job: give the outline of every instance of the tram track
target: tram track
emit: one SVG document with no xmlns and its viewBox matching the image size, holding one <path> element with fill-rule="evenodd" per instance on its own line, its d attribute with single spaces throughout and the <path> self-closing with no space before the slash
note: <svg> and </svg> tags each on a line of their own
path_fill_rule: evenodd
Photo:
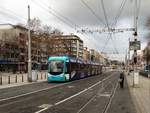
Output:
<svg viewBox="0 0 150 113">
<path fill-rule="evenodd" d="M 85 110 L 85 107 L 89 104 L 96 98 L 97 94 L 95 94 L 91 99 L 80 108 L 77 112 L 78 113 L 80 113 L 84 108 Z M 100 88 L 98 92 L 102 92 L 109 84 L 106 85 L 106 86 L 101 89 Z"/>
<path fill-rule="evenodd" d="M 69 81 L 71 82 L 61 83 L 49 83 L 45 82 L 41 83 L 37 83 L 37 85 L 40 85 L 41 84 L 40 88 L 39 86 L 36 86 L 36 84 L 32 84 L 21 87 L 21 86 L 13 88 L 8 88 L 0 90 L 1 95 L 0 96 L 0 102 L 1 102 L 17 98 L 26 96 L 30 95 L 43 91 L 58 87 L 65 85 L 74 83 L 75 82 L 79 82 L 77 81 Z M 20 93 L 20 90 L 22 90 L 22 89 L 25 91 Z M 39 87 L 38 91 L 37 88 L 34 90 L 35 87 Z M 43 88 L 44 86 L 46 88 Z M 29 89 L 33 88 L 32 89 L 32 90 Z M 89 78 L 84 78 L 87 79 Z M 107 73 L 109 73 L 108 71 Z M 41 87 L 42 85 L 43 87 Z M 27 88 L 28 86 L 28 90 Z"/>
<path fill-rule="evenodd" d="M 97 86 L 103 83 L 104 82 L 106 82 L 105 87 L 100 88 L 97 92 L 100 92 L 105 91 L 106 87 L 110 85 L 113 87 L 115 87 L 111 84 L 113 83 L 108 83 L 108 85 L 106 81 L 110 79 L 110 78 L 114 76 L 112 75 L 106 78 L 101 81 L 100 81 L 93 85 L 75 94 L 65 99 L 55 103 L 55 104 L 52 105 L 48 107 L 46 107 L 40 110 L 35 112 L 36 113 L 44 113 L 42 112 L 46 113 L 44 112 L 48 113 L 51 112 L 49 113 L 54 113 L 50 110 L 51 111 L 45 111 L 47 110 L 60 105 L 61 104 L 65 103 L 63 102 L 71 101 L 71 99 L 78 98 L 78 96 L 79 96 L 87 92 L 91 89 L 92 89 Z M 82 110 L 90 103 L 96 98 L 97 94 L 97 93 L 94 95 L 82 106 L 81 107 L 76 113 L 81 113 Z M 111 92 L 113 92 L 114 88 L 113 88 Z M 112 93 L 111 94 L 112 96 Z"/>
<path fill-rule="evenodd" d="M 106 104 L 106 105 L 103 112 L 98 112 L 101 113 L 107 113 L 107 109 L 108 110 L 110 105 L 115 93 L 117 86 L 118 88 L 118 83 L 113 84 L 113 83 L 109 81 L 109 83 L 108 84 L 104 84 L 106 85 L 104 86 L 98 90 L 94 96 L 86 103 L 85 102 L 84 106 L 83 106 L 76 112 L 78 113 L 82 113 L 82 111 L 85 111 L 83 110 L 87 108 L 85 107 L 89 108 L 87 106 L 91 103 L 92 103 L 95 98 L 96 100 L 96 98 L 98 95 L 98 93 L 103 93 L 101 92 L 105 91 L 105 90 L 110 84 L 112 86 L 112 90 L 110 92 L 112 93 L 108 94 L 103 94 L 105 95 L 101 94 L 101 96 L 106 96 L 110 97 L 109 100 L 108 104 Z"/>
<path fill-rule="evenodd" d="M 114 76 L 117 72 L 109 72 L 100 76 L 96 76 L 90 77 L 83 79 L 75 81 L 68 82 L 64 84 L 63 82 L 62 86 L 59 84 L 57 84 L 61 86 L 54 86 L 54 88 L 46 89 L 42 91 L 36 92 L 31 94 L 25 95 L 21 97 L 11 98 L 7 100 L 5 97 L 6 100 L 0 101 L 0 111 L 2 111 L 2 113 L 34 113 L 44 109 L 45 110 L 49 110 L 50 107 L 58 106 L 68 103 L 68 101 L 69 101 L 85 93 L 90 91 L 93 93 L 92 89 L 96 87 L 97 87 L 98 84 L 102 84 L 99 82 L 101 82 L 107 78 Z M 45 107 L 43 108 L 44 105 L 48 105 L 47 106 Z M 10 108 L 14 108 L 15 109 L 10 109 Z M 44 111 L 43 111 L 44 113 L 46 112 Z M 82 88 L 81 86 L 82 83 Z M 48 106 L 48 108 L 45 108 L 47 107 Z"/>
<path fill-rule="evenodd" d="M 101 113 L 107 113 L 108 112 L 108 108 L 109 109 L 113 99 L 117 89 L 118 85 L 118 83 L 116 83 L 116 85 L 114 89 L 111 94 L 111 96 L 109 100 L 108 104 L 106 104 L 106 105 L 103 112 Z"/>
</svg>

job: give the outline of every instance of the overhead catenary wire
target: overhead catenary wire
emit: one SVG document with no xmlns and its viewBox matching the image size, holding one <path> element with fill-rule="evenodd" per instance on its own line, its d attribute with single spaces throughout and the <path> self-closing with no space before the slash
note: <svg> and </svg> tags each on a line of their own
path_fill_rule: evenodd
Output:
<svg viewBox="0 0 150 113">
<path fill-rule="evenodd" d="M 106 23 L 106 26 L 109 30 L 109 25 L 106 12 L 103 0 L 101 0 L 102 7 L 105 19 Z M 103 52 L 107 45 L 110 39 L 108 36 L 107 39 L 102 50 L 102 52 Z"/>
<path fill-rule="evenodd" d="M 110 29 L 110 28 L 107 16 L 104 4 L 104 2 L 105 1 L 101 0 L 102 7 L 104 15 L 106 22 L 107 28 Z"/>
<path fill-rule="evenodd" d="M 100 24 L 106 25 L 103 21 L 95 12 L 84 0 L 80 0 L 88 10 L 92 11 L 91 12 L 97 19 Z"/>
<path fill-rule="evenodd" d="M 106 27 L 107 27 L 109 31 L 110 27 L 107 15 L 105 8 L 104 2 L 105 1 L 101 0 L 101 2 L 100 2 L 102 6 L 103 11 L 106 23 Z M 109 33 L 106 41 L 102 50 L 102 54 L 105 49 L 110 39 L 112 40 L 113 43 L 113 41 L 111 33 Z M 115 45 L 114 47 L 114 43 L 113 45 L 116 52 L 117 51 Z"/>
<path fill-rule="evenodd" d="M 77 27 L 81 27 L 79 25 L 75 24 L 73 23 L 75 22 L 73 22 L 61 14 L 57 12 L 59 11 L 57 11 L 53 9 L 53 11 L 57 13 L 57 15 L 61 16 L 64 20 L 69 21 L 72 26 L 77 25 Z M 46 8 L 47 7 L 48 10 L 48 7 L 45 3 L 43 4 Z M 86 37 L 88 36 L 81 34 L 85 37 Z M 86 38 L 89 40 L 92 40 L 88 38 Z M 70 24 L 69 27 L 71 27 Z M 74 28 L 75 30 L 77 29 L 75 28 Z M 30 0 L 33 1 L 35 0 Z M 40 4 L 42 4 L 41 2 Z M 64 22 L 64 21 L 63 20 L 63 22 Z M 66 23 L 65 22 L 65 24 L 66 24 Z M 68 24 L 67 23 L 67 25 L 68 25 Z M 96 44 L 96 46 L 97 46 L 97 45 Z"/>
<path fill-rule="evenodd" d="M 9 12 L 10 13 L 3 11 L 0 10 L 0 14 L 4 16 L 9 17 L 11 19 L 20 20 L 18 21 L 22 20 L 22 19 Z"/>
<path fill-rule="evenodd" d="M 25 20 L 26 22 L 27 18 L 26 18 L 21 15 L 16 13 L 10 9 L 2 7 L 0 7 L 2 10 L 7 12 L 12 15 L 13 15 L 18 18 L 21 19 Z"/>
<path fill-rule="evenodd" d="M 51 7 L 47 5 L 47 4 L 42 1 L 39 2 L 45 6 L 46 7 L 50 9 L 48 10 L 51 10 L 61 17 L 65 20 L 69 22 L 70 24 L 74 25 L 74 26 L 79 28 L 81 26 L 78 25 L 67 17 L 63 15 L 62 14 Z"/>
<path fill-rule="evenodd" d="M 109 22 L 108 21 L 107 14 L 105 9 L 104 2 L 105 1 L 101 0 L 101 2 L 103 10 L 104 15 L 106 22 L 107 28 L 110 29 Z M 112 41 L 113 43 L 112 34 L 110 32 L 108 35 L 109 37 L 107 38 L 110 38 Z M 104 45 L 104 49 L 105 49 L 109 41 L 110 40 L 107 40 L 106 43 L 106 45 Z M 113 44 L 115 51 L 117 51 L 115 45 Z M 103 51 L 103 50 L 102 49 L 102 51 Z"/>
<path fill-rule="evenodd" d="M 114 24 L 113 22 L 111 26 L 114 27 L 115 27 L 118 22 L 118 20 L 120 17 L 122 13 L 124 8 L 127 1 L 128 0 L 122 0 L 122 1 L 117 14 L 114 20 Z"/>
<path fill-rule="evenodd" d="M 75 24 L 71 20 L 70 23 L 72 26 L 69 25 L 65 22 L 65 24 L 67 24 L 69 27 L 73 28 L 72 26 L 75 26 L 71 24 Z M 88 39 L 87 36 L 82 34 L 85 37 L 89 40 L 89 38 Z M 60 14 L 59 14 L 61 17 L 65 17 Z M 68 19 L 64 18 L 67 21 Z M 74 28 L 75 30 L 77 29 Z M 62 21 L 64 23 L 64 21 Z M 31 0 L 34 1 L 34 0 Z M 39 5 L 38 6 L 39 6 Z M 47 7 L 47 6 L 46 6 Z M 47 9 L 48 9 L 48 8 Z M 54 16 L 55 16 L 55 15 Z M 58 17 L 58 16 L 57 16 Z M 91 40 L 91 39 L 90 40 Z"/>
<path fill-rule="evenodd" d="M 116 17 L 115 18 L 114 24 L 111 26 L 109 26 L 109 24 L 106 12 L 104 4 L 104 2 L 105 1 L 101 0 L 101 2 L 103 10 L 104 16 L 106 21 L 107 27 L 108 29 L 114 25 L 116 26 L 118 19 L 120 16 L 122 12 L 126 2 L 126 0 L 123 0 L 119 9 L 119 11 Z M 110 36 L 109 38 L 112 40 L 113 46 L 116 53 L 116 54 L 120 54 L 119 53 L 115 45 L 113 40 L 112 35 L 111 33 L 107 34 Z M 102 50 L 102 52 L 103 52 L 107 45 L 105 45 L 109 43 L 107 42 L 110 40 L 107 39 L 105 44 Z M 107 37 L 107 38 L 108 38 L 109 37 Z"/>
<path fill-rule="evenodd" d="M 75 29 L 75 26 L 74 26 L 63 19 L 50 10 L 48 9 L 50 8 L 46 8 L 38 2 L 34 0 L 31 0 L 31 1 L 45 11 L 54 16 L 59 20 L 64 23 L 68 26 L 73 29 Z"/>
<path fill-rule="evenodd" d="M 66 18 L 64 16 L 59 13 L 59 15 L 61 15 L 63 18 L 65 18 L 66 20 L 70 21 L 71 24 L 73 24 L 73 22 Z M 47 8 L 48 6 L 44 3 L 44 4 Z M 55 10 L 52 10 L 56 12 Z M 107 22 L 107 25 L 108 25 L 108 22 Z M 107 17 L 105 16 L 107 18 Z M 58 13 L 58 12 L 57 13 Z M 97 45 L 96 45 L 97 46 Z"/>
<path fill-rule="evenodd" d="M 20 15 L 11 10 L 12 10 L 4 7 L 0 7 L 1 10 L 0 11 L 1 12 L 1 15 L 9 17 L 9 19 L 14 19 L 14 20 L 22 21 L 22 22 L 26 22 L 26 20 L 28 19 L 22 16 L 22 15 Z M 0 23 L 9 23 L 5 21 L 5 22 L 4 21 Z M 9 22 L 11 22 L 11 20 L 9 20 Z M 5 19 L 6 20 L 6 19 Z M 7 21 L 8 21 L 8 20 Z"/>
<path fill-rule="evenodd" d="M 111 27 L 114 27 L 115 28 L 118 22 L 118 20 L 120 17 L 122 13 L 124 8 L 127 1 L 128 0 L 122 0 L 121 5 L 120 4 L 119 10 L 115 18 L 114 23 L 112 23 Z M 118 51 L 115 45 L 117 44 L 114 44 L 114 40 L 113 42 L 113 45 L 117 54 L 119 55 L 119 52 Z M 116 40 L 115 32 L 113 35 L 115 38 Z M 111 36 L 111 38 L 112 38 L 112 37 Z M 121 56 L 119 56 L 119 57 L 120 57 Z"/>
<path fill-rule="evenodd" d="M 110 39 L 107 34 L 107 38 L 105 43 L 101 51 L 103 53 Z"/>
<path fill-rule="evenodd" d="M 116 47 L 115 41 L 114 42 L 112 37 L 114 36 L 116 40 L 115 34 L 111 34 L 110 38 L 111 37 L 112 40 L 112 44 L 113 44 L 116 54 L 119 54 L 118 49 Z M 112 35 L 114 35 L 112 36 Z"/>
<path fill-rule="evenodd" d="M 73 23 L 71 22 L 70 22 L 71 24 Z M 62 16 L 61 15 L 61 17 L 62 17 Z"/>
</svg>

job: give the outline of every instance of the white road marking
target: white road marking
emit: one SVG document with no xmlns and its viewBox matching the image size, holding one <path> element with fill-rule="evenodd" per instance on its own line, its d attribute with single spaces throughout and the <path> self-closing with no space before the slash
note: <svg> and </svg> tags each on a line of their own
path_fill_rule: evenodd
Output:
<svg viewBox="0 0 150 113">
<path fill-rule="evenodd" d="M 100 81 L 89 87 L 71 96 L 67 98 L 55 103 L 53 106 L 54 106 L 58 105 L 62 103 L 75 97 L 83 93 L 92 88 L 106 80 L 110 78 L 112 75 L 106 78 L 101 81 Z M 47 108 L 49 107 L 45 108 L 34 113 L 40 113 L 50 108 Z"/>
<path fill-rule="evenodd" d="M 97 95 L 94 96 L 83 106 L 82 107 L 77 113 L 79 113 L 90 103 L 91 103 L 96 96 Z"/>
<path fill-rule="evenodd" d="M 107 113 L 108 112 L 108 108 L 109 109 L 113 99 L 117 89 L 118 85 L 118 84 L 117 82 L 115 89 L 114 87 L 114 91 L 113 91 L 110 99 L 108 104 L 106 106 L 105 111 L 104 109 L 103 113 Z"/>
<path fill-rule="evenodd" d="M 110 94 L 101 94 L 98 96 L 109 97 L 112 95 Z"/>
<path fill-rule="evenodd" d="M 40 113 L 48 109 L 49 109 L 49 107 L 45 107 L 47 108 L 44 108 L 34 113 Z"/>
<path fill-rule="evenodd" d="M 91 98 L 88 102 L 79 109 L 77 113 L 80 113 L 87 105 L 93 101 L 96 101 L 97 100 L 96 97 L 100 97 L 100 94 L 97 94 Z M 105 88 L 104 86 L 97 92 L 100 93 L 108 86 L 107 84 Z M 90 88 L 89 90 L 91 90 Z M 109 97 L 110 97 L 110 96 L 109 95 Z"/>
<path fill-rule="evenodd" d="M 68 88 L 74 88 L 76 86 L 70 86 L 72 85 L 68 86 Z"/>
<path fill-rule="evenodd" d="M 83 93 L 92 88 L 106 80 L 110 78 L 112 76 L 110 76 L 106 78 L 101 81 L 100 81 L 89 87 L 71 96 L 56 103 L 53 105 L 58 105 L 62 103 L 75 97 Z"/>
<path fill-rule="evenodd" d="M 44 104 L 37 107 L 42 108 L 52 107 L 54 105 L 50 104 Z"/>
<path fill-rule="evenodd" d="M 44 108 L 34 113 L 40 113 L 48 109 L 54 105 L 48 104 L 44 104 L 40 106 L 37 107 L 42 108 Z"/>
<path fill-rule="evenodd" d="M 39 90 L 34 91 L 32 92 L 26 93 L 19 95 L 15 96 L 2 99 L 0 99 L 0 102 L 13 99 L 25 96 L 39 92 L 43 91 L 57 87 L 65 85 L 71 83 L 69 82 L 67 83 L 61 84 L 50 87 Z"/>
<path fill-rule="evenodd" d="M 75 97 L 87 91 L 88 90 L 89 90 L 97 85 L 110 78 L 112 75 L 106 78 L 101 81 L 100 81 L 89 87 L 71 96 L 67 98 L 55 103 L 54 106 L 58 105 L 62 103 Z M 40 113 L 50 108 L 45 108 L 36 112 L 34 113 Z M 113 75 L 114 75 L 114 74 L 113 73 Z"/>
</svg>

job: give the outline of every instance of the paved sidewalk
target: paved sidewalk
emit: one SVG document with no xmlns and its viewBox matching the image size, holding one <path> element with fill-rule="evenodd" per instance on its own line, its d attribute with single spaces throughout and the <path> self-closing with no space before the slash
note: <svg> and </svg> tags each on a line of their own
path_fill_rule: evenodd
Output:
<svg viewBox="0 0 150 113">
<path fill-rule="evenodd" d="M 125 77 L 124 88 L 122 89 L 120 88 L 120 84 L 119 84 L 114 96 L 114 97 L 110 106 L 107 113 L 137 113 L 133 102 L 132 97 L 130 93 L 128 83 L 127 85 L 127 80 Z"/>
<path fill-rule="evenodd" d="M 129 86 L 130 92 L 135 106 L 137 111 L 137 113 L 150 113 L 150 78 L 142 77 L 144 76 L 139 76 L 139 87 L 137 88 L 133 88 L 133 76 L 131 75 L 126 75 Z"/>
<path fill-rule="evenodd" d="M 0 89 L 8 88 L 15 87 L 19 86 L 32 84 L 37 83 L 43 82 L 48 80 L 45 79 L 43 80 L 37 80 L 37 82 L 29 82 L 25 81 L 27 82 L 23 82 L 21 83 L 22 82 L 18 83 L 8 84 L 0 86 Z"/>
<path fill-rule="evenodd" d="M 0 79 L 0 89 L 12 87 L 23 85 L 29 84 L 36 83 L 36 82 L 28 82 L 27 79 L 27 74 L 18 74 L 4 73 L 5 74 L 1 74 Z M 42 82 L 47 80 L 47 76 L 45 72 L 41 72 L 37 74 L 37 82 L 38 82 Z"/>
</svg>

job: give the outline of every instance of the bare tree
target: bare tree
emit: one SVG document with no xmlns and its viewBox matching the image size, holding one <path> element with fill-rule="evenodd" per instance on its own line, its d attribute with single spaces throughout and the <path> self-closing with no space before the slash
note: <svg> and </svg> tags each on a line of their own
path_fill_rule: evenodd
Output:
<svg viewBox="0 0 150 113">
<path fill-rule="evenodd" d="M 30 25 L 30 29 L 35 32 L 38 33 L 40 33 L 42 31 L 42 27 L 41 20 L 37 18 L 33 18 L 32 20 L 31 18 Z"/>
<path fill-rule="evenodd" d="M 54 28 L 52 32 L 53 35 L 59 35 L 63 34 L 59 29 L 55 28 Z"/>
<path fill-rule="evenodd" d="M 47 25 L 43 25 L 42 28 L 43 33 L 47 34 L 51 34 L 52 32 L 52 27 Z"/>
<path fill-rule="evenodd" d="M 51 35 L 60 35 L 64 33 L 60 32 L 62 31 L 56 28 L 54 28 L 49 25 L 45 24 L 43 25 L 41 20 L 38 18 L 34 18 L 30 20 L 30 28 L 33 32 L 34 30 L 34 33 L 42 35 L 43 34 L 44 35 L 48 35 L 46 36 Z M 28 28 L 28 25 L 24 25 L 21 23 L 19 23 L 17 24 L 23 27 Z"/>
</svg>

